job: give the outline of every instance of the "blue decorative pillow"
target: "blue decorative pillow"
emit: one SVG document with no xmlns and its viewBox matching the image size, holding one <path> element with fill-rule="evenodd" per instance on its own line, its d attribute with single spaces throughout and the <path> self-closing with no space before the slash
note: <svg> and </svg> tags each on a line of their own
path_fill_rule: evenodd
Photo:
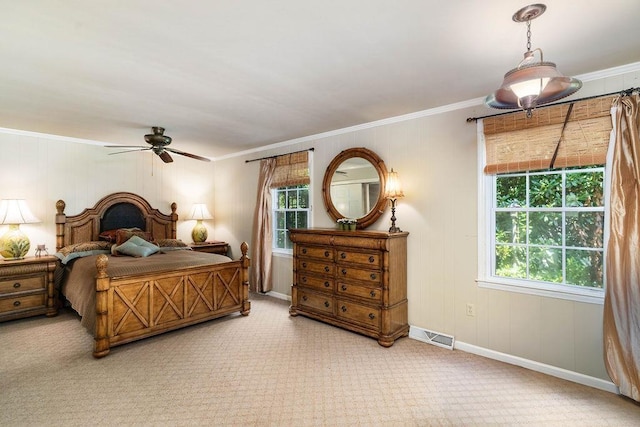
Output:
<svg viewBox="0 0 640 427">
<path fill-rule="evenodd" d="M 128 240 L 124 243 L 118 246 L 114 246 L 112 249 L 112 253 L 116 252 L 118 253 L 135 257 L 146 257 L 155 253 L 161 249 L 159 247 L 149 242 L 138 236 L 134 235 Z"/>
</svg>

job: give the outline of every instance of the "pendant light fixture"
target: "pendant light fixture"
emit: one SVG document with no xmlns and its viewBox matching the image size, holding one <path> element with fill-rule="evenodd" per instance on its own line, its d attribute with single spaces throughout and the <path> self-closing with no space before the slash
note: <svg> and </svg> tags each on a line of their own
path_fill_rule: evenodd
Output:
<svg viewBox="0 0 640 427">
<path fill-rule="evenodd" d="M 532 4 L 517 11 L 513 16 L 514 22 L 526 22 L 527 28 L 527 50 L 524 54 L 524 58 L 516 67 L 505 74 L 503 82 L 500 88 L 485 99 L 485 104 L 491 108 L 502 109 L 523 109 L 529 119 L 532 114 L 532 110 L 537 106 L 547 104 L 573 94 L 582 87 L 582 82 L 575 78 L 563 76 L 557 69 L 555 63 L 544 61 L 542 50 L 538 48 L 531 51 L 531 21 L 541 15 L 546 9 L 545 4 Z M 535 56 L 535 52 L 539 53 L 539 61 Z"/>
</svg>

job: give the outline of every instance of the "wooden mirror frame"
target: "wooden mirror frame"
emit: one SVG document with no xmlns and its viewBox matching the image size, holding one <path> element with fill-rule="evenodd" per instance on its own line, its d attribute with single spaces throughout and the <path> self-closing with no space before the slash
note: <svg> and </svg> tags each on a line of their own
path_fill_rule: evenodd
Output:
<svg viewBox="0 0 640 427">
<path fill-rule="evenodd" d="M 331 184 L 333 176 L 341 164 L 346 160 L 352 158 L 362 158 L 370 162 L 377 171 L 380 182 L 380 190 L 377 201 L 373 208 L 364 216 L 357 219 L 357 229 L 364 229 L 376 222 L 383 213 L 386 207 L 387 200 L 384 196 L 387 176 L 387 170 L 383 161 L 377 154 L 370 150 L 365 148 L 360 147 L 344 150 L 337 155 L 330 163 L 325 172 L 322 189 L 324 203 L 330 217 L 335 221 L 344 217 L 337 209 L 331 199 Z"/>
</svg>

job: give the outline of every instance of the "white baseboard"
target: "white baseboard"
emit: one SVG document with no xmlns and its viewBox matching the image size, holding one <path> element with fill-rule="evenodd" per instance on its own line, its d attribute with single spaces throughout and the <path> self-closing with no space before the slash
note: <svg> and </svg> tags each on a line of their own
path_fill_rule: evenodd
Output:
<svg viewBox="0 0 640 427">
<path fill-rule="evenodd" d="M 279 299 L 289 301 L 291 301 L 291 297 L 288 295 L 277 292 L 271 291 L 270 291 L 265 294 L 265 295 L 273 297 Z"/>
<path fill-rule="evenodd" d="M 454 350 L 459 350 L 522 367 L 556 377 L 616 394 L 620 394 L 617 386 L 609 381 L 572 371 L 512 355 L 507 354 L 455 340 Z M 420 330 L 422 328 L 411 326 L 412 329 Z M 417 339 L 410 334 L 409 338 Z"/>
</svg>

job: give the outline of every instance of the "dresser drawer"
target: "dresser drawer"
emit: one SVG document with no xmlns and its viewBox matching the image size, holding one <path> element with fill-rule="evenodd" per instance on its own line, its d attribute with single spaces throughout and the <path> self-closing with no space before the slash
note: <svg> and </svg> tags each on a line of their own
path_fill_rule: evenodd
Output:
<svg viewBox="0 0 640 427">
<path fill-rule="evenodd" d="M 31 277 L 24 277 L 12 279 L 10 277 L 9 279 L 3 278 L 0 282 L 0 294 L 6 294 L 16 292 L 20 292 L 41 289 L 45 289 L 45 278 L 43 274 Z"/>
<path fill-rule="evenodd" d="M 374 270 L 368 270 L 338 265 L 336 277 L 340 280 L 356 280 L 372 284 L 377 284 L 381 283 L 381 275 L 380 271 Z"/>
<path fill-rule="evenodd" d="M 301 274 L 298 279 L 299 281 L 298 285 L 308 287 L 314 288 L 329 292 L 334 292 L 334 281 L 333 279 L 314 276 L 311 275 Z"/>
<path fill-rule="evenodd" d="M 314 261 L 307 259 L 298 259 L 296 264 L 299 274 L 311 273 L 315 273 L 320 274 L 325 276 L 329 276 L 333 277 L 335 274 L 335 266 L 332 262 L 328 262 Z"/>
<path fill-rule="evenodd" d="M 338 282 L 337 290 L 337 294 L 342 295 L 353 296 L 357 297 L 364 298 L 373 302 L 378 303 L 381 301 L 382 293 L 382 289 L 356 285 L 352 283 Z"/>
<path fill-rule="evenodd" d="M 357 322 L 376 329 L 380 329 L 380 317 L 381 310 L 377 307 L 372 307 L 358 304 L 343 300 L 338 299 L 336 302 L 337 310 L 337 316 L 351 321 Z"/>
<path fill-rule="evenodd" d="M 44 307 L 46 299 L 45 300 L 46 294 L 45 296 L 44 290 L 42 293 L 23 296 L 19 296 L 0 299 L 0 313 L 5 313 L 13 311 L 23 310 L 38 307 Z"/>
<path fill-rule="evenodd" d="M 381 269 L 381 256 L 380 252 L 357 252 L 345 250 L 337 250 L 337 260 L 339 263 L 352 264 L 356 264 L 370 268 L 377 269 Z"/>
<path fill-rule="evenodd" d="M 312 292 L 308 292 L 304 290 L 300 289 L 298 292 L 298 306 L 308 308 L 312 310 L 318 311 L 330 314 L 333 314 L 334 310 L 334 302 L 333 298 L 329 294 L 325 295 L 317 293 Z"/>
<path fill-rule="evenodd" d="M 323 259 L 329 261 L 334 261 L 334 251 L 325 247 L 321 247 L 300 245 L 301 246 L 297 246 L 297 256 L 302 257 L 309 257 L 319 259 Z"/>
</svg>

